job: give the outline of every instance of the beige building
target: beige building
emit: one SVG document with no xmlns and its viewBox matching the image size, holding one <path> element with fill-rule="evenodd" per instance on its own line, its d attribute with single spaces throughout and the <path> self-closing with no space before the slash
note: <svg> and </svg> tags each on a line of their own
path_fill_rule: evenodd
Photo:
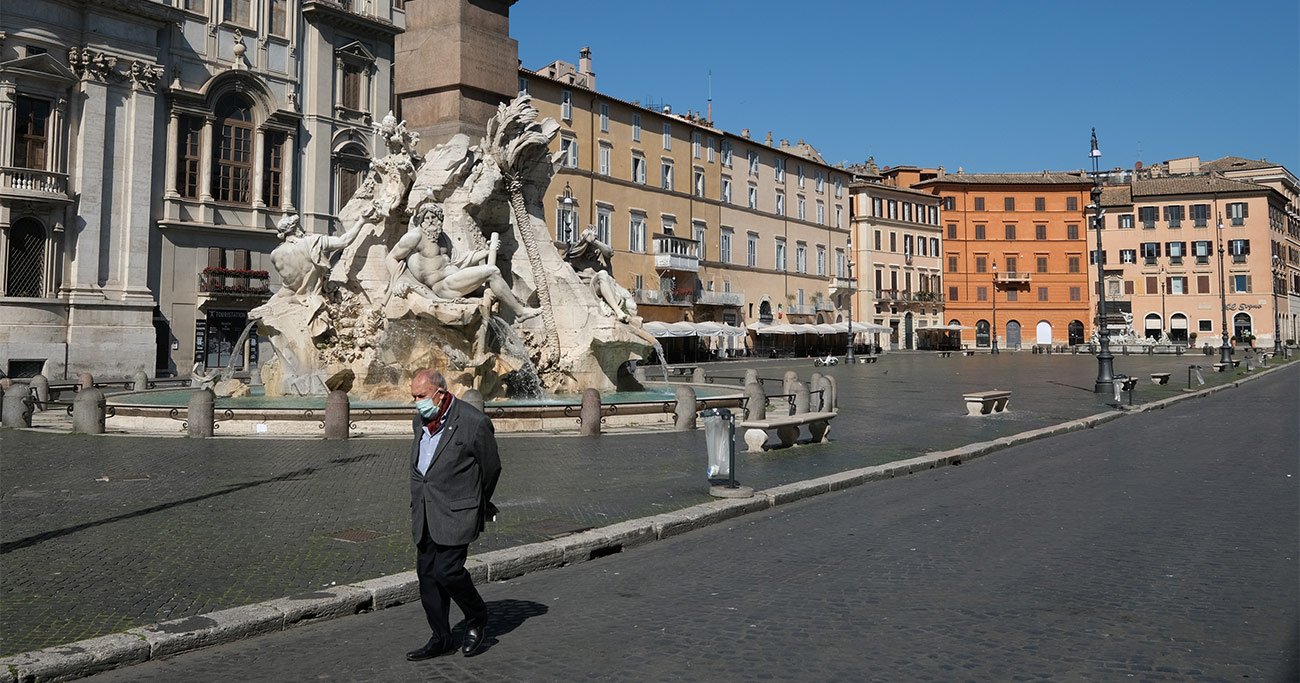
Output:
<svg viewBox="0 0 1300 683">
<path fill-rule="evenodd" d="M 614 250 L 614 277 L 635 294 L 641 315 L 649 321 L 718 321 L 741 326 L 757 322 L 831 323 L 847 318 L 847 312 L 831 293 L 834 285 L 848 282 L 849 172 L 826 163 L 808 143 L 751 139 L 747 130 L 738 135 L 714 127 L 705 113 L 653 109 L 596 91 L 589 50 L 583 50 L 578 65 L 558 61 L 538 71 L 519 70 L 519 90 L 529 92 L 540 112 L 562 124 L 554 150 L 563 152 L 562 165 L 551 184 L 548 219 L 558 242 L 572 241 L 583 227 L 591 224 Z M 750 338 L 763 348 L 774 342 L 770 334 Z M 784 345 L 811 344 L 813 339 L 776 340 Z"/>
<path fill-rule="evenodd" d="M 56 378 L 84 371 L 119 377 L 139 370 L 186 373 L 196 358 L 207 366 L 244 365 L 258 353 L 256 337 L 236 348 L 250 309 L 264 301 L 275 281 L 267 256 L 277 242 L 274 225 L 284 214 L 301 213 L 307 231 L 330 232 L 341 197 L 349 197 L 373 147 L 373 124 L 390 109 L 393 42 L 405 22 L 402 0 L 342 4 L 324 0 L 123 0 L 36 0 L 7 4 L 0 20 L 0 229 L 0 372 L 22 376 L 41 372 Z"/>
</svg>

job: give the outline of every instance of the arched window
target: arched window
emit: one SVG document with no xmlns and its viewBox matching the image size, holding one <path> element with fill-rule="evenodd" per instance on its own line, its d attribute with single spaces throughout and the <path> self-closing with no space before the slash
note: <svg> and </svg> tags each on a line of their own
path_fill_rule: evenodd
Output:
<svg viewBox="0 0 1300 683">
<path fill-rule="evenodd" d="M 763 322 L 771 322 L 773 318 L 772 308 L 769 300 L 764 300 L 760 302 L 759 309 L 759 319 Z"/>
<path fill-rule="evenodd" d="M 5 295 L 12 297 L 44 297 L 43 267 L 45 259 L 45 229 L 36 219 L 25 218 L 16 222 L 9 230 L 9 241 Z"/>
<path fill-rule="evenodd" d="M 977 347 L 986 347 L 990 346 L 990 325 L 988 321 L 982 319 L 976 322 L 976 330 L 975 334 Z"/>
<path fill-rule="evenodd" d="M 254 128 L 251 103 L 238 95 L 226 95 L 219 101 L 215 110 L 217 120 L 214 129 L 217 137 L 213 162 L 212 195 L 217 201 L 251 205 L 253 197 L 252 186 Z"/>
<path fill-rule="evenodd" d="M 1252 323 L 1250 315 L 1246 313 L 1236 313 L 1233 318 L 1233 333 L 1235 338 L 1239 341 L 1243 340 L 1247 336 L 1252 334 Z"/>
<path fill-rule="evenodd" d="M 1144 319 L 1144 333 L 1145 337 L 1153 339 L 1160 339 L 1163 335 L 1163 322 L 1160 315 L 1155 313 L 1148 313 Z"/>
<path fill-rule="evenodd" d="M 1181 313 L 1174 313 L 1170 318 L 1169 340 L 1173 343 L 1179 343 L 1186 344 L 1188 340 L 1189 321 L 1186 315 Z"/>
<path fill-rule="evenodd" d="M 1006 323 L 1006 348 L 1009 350 L 1018 350 L 1022 347 L 1021 325 L 1017 320 L 1011 320 Z"/>
<path fill-rule="evenodd" d="M 1082 321 L 1074 320 L 1068 324 L 1068 341 L 1070 345 L 1079 345 L 1084 343 L 1084 327 Z"/>
</svg>

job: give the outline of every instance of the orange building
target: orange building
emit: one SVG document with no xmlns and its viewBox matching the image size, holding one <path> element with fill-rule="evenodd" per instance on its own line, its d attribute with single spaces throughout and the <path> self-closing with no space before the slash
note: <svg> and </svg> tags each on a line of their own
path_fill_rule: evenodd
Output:
<svg viewBox="0 0 1300 683">
<path fill-rule="evenodd" d="M 1092 181 L 1081 173 L 1049 173 L 946 174 L 941 171 L 913 186 L 942 197 L 943 250 L 946 323 L 974 328 L 962 333 L 964 345 L 989 349 L 995 339 L 1000 349 L 1014 350 L 1035 345 L 1083 344 L 1091 334 L 1087 253 L 1086 208 Z"/>
</svg>

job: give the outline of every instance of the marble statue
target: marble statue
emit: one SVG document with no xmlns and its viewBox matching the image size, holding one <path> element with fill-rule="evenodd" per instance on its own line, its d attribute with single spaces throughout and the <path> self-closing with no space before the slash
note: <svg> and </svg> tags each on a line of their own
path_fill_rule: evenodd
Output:
<svg viewBox="0 0 1300 683">
<path fill-rule="evenodd" d="M 637 308 L 634 297 L 613 278 L 611 262 L 614 250 L 598 238 L 595 226 L 589 226 L 581 232 L 578 242 L 568 246 L 565 255 L 566 260 L 581 279 L 587 283 L 612 315 L 625 324 L 632 317 L 637 316 Z"/>
</svg>

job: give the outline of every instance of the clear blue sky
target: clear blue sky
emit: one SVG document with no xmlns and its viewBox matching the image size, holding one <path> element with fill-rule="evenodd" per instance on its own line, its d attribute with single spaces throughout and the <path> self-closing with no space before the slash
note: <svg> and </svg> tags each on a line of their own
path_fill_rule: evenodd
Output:
<svg viewBox="0 0 1300 683">
<path fill-rule="evenodd" d="M 1062 0 L 889 2 L 793 2 L 778 0 L 658 0 L 652 4 L 619 0 L 520 0 L 511 11 L 511 30 L 525 67 L 537 69 L 559 58 L 576 64 L 580 46 L 591 46 L 599 90 L 622 99 L 663 102 L 680 112 L 705 109 L 711 69 L 715 123 L 733 133 L 747 127 L 758 140 L 770 129 L 775 138 L 806 139 L 831 163 L 863 161 L 872 154 L 880 165 L 908 164 L 980 172 L 1078 169 L 1087 164 L 1090 127 L 1097 127 L 1105 168 L 1193 155 L 1209 160 L 1228 154 L 1279 161 L 1300 175 L 1300 3 L 1295 0 L 1068 2 Z"/>
</svg>

